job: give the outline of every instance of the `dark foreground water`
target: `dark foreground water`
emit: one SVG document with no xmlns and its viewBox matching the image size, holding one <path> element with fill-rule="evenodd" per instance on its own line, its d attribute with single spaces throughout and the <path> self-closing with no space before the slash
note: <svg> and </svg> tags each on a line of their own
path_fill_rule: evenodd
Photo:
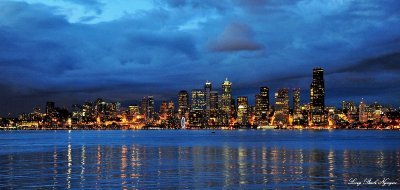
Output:
<svg viewBox="0 0 400 190">
<path fill-rule="evenodd" d="M 161 188 L 179 188 L 234 189 L 303 188 L 307 189 L 312 188 L 344 189 L 351 188 L 387 188 L 400 189 L 400 131 L 287 131 L 283 130 L 255 131 L 206 131 L 184 130 L 161 131 L 0 131 L 0 189 L 9 189 L 54 188 L 58 189 L 119 188 L 138 189 Z"/>
</svg>

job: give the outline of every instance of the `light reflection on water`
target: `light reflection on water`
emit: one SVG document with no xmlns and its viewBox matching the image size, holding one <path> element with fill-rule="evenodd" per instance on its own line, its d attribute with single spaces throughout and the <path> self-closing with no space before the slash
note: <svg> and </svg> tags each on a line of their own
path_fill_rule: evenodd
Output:
<svg viewBox="0 0 400 190">
<path fill-rule="evenodd" d="M 201 131 L 202 139 L 195 143 L 186 143 L 193 138 L 175 140 L 175 133 L 165 132 L 159 136 L 154 137 L 149 133 L 128 135 L 120 131 L 127 139 L 119 139 L 108 142 L 103 139 L 109 134 L 105 132 L 104 136 L 98 132 L 87 132 L 83 134 L 86 138 L 77 140 L 71 131 L 66 136 L 65 142 L 53 143 L 51 138 L 40 140 L 44 148 L 40 151 L 29 151 L 30 143 L 26 142 L 25 151 L 20 150 L 13 153 L 0 151 L 0 189 L 17 188 L 77 188 L 81 189 L 90 188 L 120 188 L 124 189 L 139 188 L 219 188 L 223 187 L 232 188 L 252 188 L 256 189 L 271 188 L 339 188 L 358 188 L 347 184 L 350 178 L 362 179 L 367 178 L 379 179 L 388 178 L 399 183 L 400 175 L 400 149 L 391 147 L 359 149 L 344 146 L 337 148 L 333 146 L 305 146 L 299 147 L 277 140 L 254 143 L 253 138 L 264 138 L 270 134 L 261 135 L 248 131 L 252 138 L 234 142 L 236 140 L 242 138 L 243 132 L 226 135 L 220 134 L 217 140 Z M 152 138 L 167 138 L 165 145 L 152 143 Z M 130 142 L 129 137 L 138 136 L 144 137 L 141 142 Z M 0 141 L 0 147 L 15 145 Z M 398 145 L 399 139 L 395 138 L 387 140 Z M 210 140 L 221 141 L 225 143 L 209 144 Z M 118 132 L 111 132 L 114 138 L 118 136 Z M 46 143 L 52 144 L 47 150 Z M 28 141 L 30 138 L 20 138 Z M 49 136 L 55 135 L 49 132 Z"/>
</svg>

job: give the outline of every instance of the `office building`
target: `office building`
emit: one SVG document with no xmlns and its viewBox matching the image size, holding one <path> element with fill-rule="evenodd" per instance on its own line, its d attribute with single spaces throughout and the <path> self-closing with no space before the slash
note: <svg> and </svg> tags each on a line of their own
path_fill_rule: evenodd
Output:
<svg viewBox="0 0 400 190">
<path fill-rule="evenodd" d="M 277 124 L 287 124 L 289 116 L 289 90 L 286 88 L 282 88 L 284 89 L 278 89 L 276 93 L 275 94 L 275 107 L 274 122 Z"/>
<path fill-rule="evenodd" d="M 310 118 L 311 125 L 321 126 L 326 125 L 327 121 L 326 115 L 325 112 L 325 94 L 324 79 L 323 75 L 325 71 L 321 68 L 314 68 L 313 71 L 313 77 L 310 89 L 310 112 L 311 120 Z"/>
</svg>

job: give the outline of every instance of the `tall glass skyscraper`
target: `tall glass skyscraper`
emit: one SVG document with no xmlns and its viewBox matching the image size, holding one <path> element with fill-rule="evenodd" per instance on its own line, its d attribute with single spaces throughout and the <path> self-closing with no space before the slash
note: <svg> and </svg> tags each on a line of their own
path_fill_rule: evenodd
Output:
<svg viewBox="0 0 400 190">
<path fill-rule="evenodd" d="M 292 90 L 293 94 L 293 115 L 295 116 L 299 116 L 301 114 L 300 101 L 300 89 L 298 88 L 296 88 Z"/>
<path fill-rule="evenodd" d="M 222 105 L 221 109 L 226 113 L 229 114 L 231 110 L 231 102 L 232 96 L 231 87 L 232 83 L 226 78 L 222 85 L 222 94 L 221 101 Z"/>
<path fill-rule="evenodd" d="M 204 86 L 205 100 L 206 107 L 206 111 L 209 111 L 211 107 L 210 97 L 210 93 L 212 89 L 212 85 L 211 82 L 207 81 Z"/>
<path fill-rule="evenodd" d="M 204 110 L 205 106 L 205 94 L 203 90 L 199 89 L 193 89 L 191 93 L 192 97 L 191 109 L 194 110 Z"/>
<path fill-rule="evenodd" d="M 255 102 L 256 115 L 260 117 L 262 119 L 266 119 L 267 116 L 269 111 L 269 88 L 267 87 L 260 87 L 260 94 L 256 95 Z"/>
<path fill-rule="evenodd" d="M 189 95 L 187 91 L 183 90 L 181 90 L 178 95 L 178 111 L 180 115 L 184 115 L 187 111 L 188 113 L 189 103 Z"/>
<path fill-rule="evenodd" d="M 310 114 L 311 118 L 310 120 L 312 125 L 318 125 L 316 126 L 326 125 L 325 106 L 325 96 L 324 79 L 323 75 L 324 71 L 322 68 L 314 68 L 313 71 L 313 78 L 310 89 Z"/>
<path fill-rule="evenodd" d="M 247 124 L 248 120 L 247 118 L 248 116 L 248 98 L 245 96 L 239 96 L 237 99 L 237 120 L 238 124 L 244 125 Z"/>
<path fill-rule="evenodd" d="M 275 94 L 275 115 L 274 113 L 275 119 L 275 123 L 280 124 L 278 123 L 285 124 L 288 122 L 289 114 L 289 90 L 286 88 L 282 88 L 284 89 L 278 89 L 276 93 Z"/>
</svg>

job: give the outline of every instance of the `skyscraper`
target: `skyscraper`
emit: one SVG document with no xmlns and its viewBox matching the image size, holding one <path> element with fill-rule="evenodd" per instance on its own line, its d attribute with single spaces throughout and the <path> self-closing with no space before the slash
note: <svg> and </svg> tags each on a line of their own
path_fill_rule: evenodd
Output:
<svg viewBox="0 0 400 190">
<path fill-rule="evenodd" d="M 211 91 L 210 94 L 210 110 L 217 110 L 218 108 L 218 101 L 219 103 L 218 96 L 218 92 L 216 91 Z"/>
<path fill-rule="evenodd" d="M 168 102 L 168 114 L 169 116 L 173 116 L 175 112 L 175 105 L 173 101 L 172 100 Z"/>
<path fill-rule="evenodd" d="M 147 113 L 147 117 L 148 119 L 152 119 L 154 118 L 155 106 L 154 101 L 154 97 L 152 96 L 148 96 L 148 104 Z"/>
<path fill-rule="evenodd" d="M 221 102 L 222 106 L 221 108 L 226 114 L 230 114 L 231 108 L 232 95 L 231 88 L 232 83 L 226 78 L 224 82 L 222 84 L 222 93 Z"/>
<path fill-rule="evenodd" d="M 248 98 L 245 96 L 239 96 L 237 99 L 237 123 L 242 125 L 246 125 L 248 122 Z"/>
<path fill-rule="evenodd" d="M 260 94 L 256 95 L 255 102 L 256 115 L 261 119 L 266 119 L 267 115 L 268 117 L 269 107 L 269 88 L 267 87 L 260 87 Z"/>
<path fill-rule="evenodd" d="M 288 122 L 289 114 L 289 90 L 286 88 L 282 88 L 284 89 L 278 89 L 276 93 L 275 94 L 275 115 L 274 113 L 275 119 L 275 123 L 280 123 L 285 124 Z"/>
<path fill-rule="evenodd" d="M 300 100 L 300 89 L 298 88 L 292 90 L 293 94 L 293 114 L 294 116 L 298 116 L 301 115 Z"/>
<path fill-rule="evenodd" d="M 345 114 L 345 112 L 349 114 L 356 114 L 357 112 L 357 108 L 356 104 L 352 101 L 343 101 L 342 104 L 342 110 Z"/>
<path fill-rule="evenodd" d="M 204 86 L 205 100 L 205 107 L 206 111 L 209 111 L 211 106 L 210 97 L 210 93 L 212 89 L 212 85 L 211 82 L 207 81 Z"/>
<path fill-rule="evenodd" d="M 140 113 L 144 115 L 146 115 L 147 111 L 148 104 L 147 97 L 143 97 L 140 104 Z"/>
<path fill-rule="evenodd" d="M 364 123 L 368 121 L 368 115 L 366 111 L 366 107 L 367 107 L 365 103 L 364 104 L 364 99 L 362 98 L 360 102 L 359 109 L 359 121 L 362 123 Z"/>
<path fill-rule="evenodd" d="M 193 89 L 191 93 L 192 97 L 191 108 L 193 110 L 204 110 L 205 108 L 205 94 L 203 90 L 199 89 Z"/>
<path fill-rule="evenodd" d="M 189 115 L 189 126 L 194 127 L 204 127 L 205 120 L 205 116 L 204 112 L 205 108 L 205 94 L 203 90 L 201 89 L 193 89 L 191 93 L 191 109 Z"/>
<path fill-rule="evenodd" d="M 310 89 L 310 100 L 311 98 L 310 104 L 311 124 L 314 125 L 320 126 L 322 125 L 326 125 L 325 106 L 325 96 L 324 79 L 323 75 L 324 71 L 322 68 L 314 68 L 313 71 L 313 78 Z"/>
<path fill-rule="evenodd" d="M 183 90 L 181 90 L 178 95 L 178 111 L 180 115 L 184 115 L 188 110 L 189 106 L 189 96 L 187 91 Z"/>
<path fill-rule="evenodd" d="M 143 97 L 141 103 L 141 114 L 144 114 L 146 119 L 152 119 L 154 116 L 154 97 L 152 96 L 146 96 L 148 97 Z"/>
<path fill-rule="evenodd" d="M 209 121 L 208 122 L 209 125 L 214 125 L 217 121 L 218 115 L 219 101 L 218 96 L 218 92 L 216 91 L 211 91 L 210 94 L 210 112 L 208 116 Z"/>
</svg>

